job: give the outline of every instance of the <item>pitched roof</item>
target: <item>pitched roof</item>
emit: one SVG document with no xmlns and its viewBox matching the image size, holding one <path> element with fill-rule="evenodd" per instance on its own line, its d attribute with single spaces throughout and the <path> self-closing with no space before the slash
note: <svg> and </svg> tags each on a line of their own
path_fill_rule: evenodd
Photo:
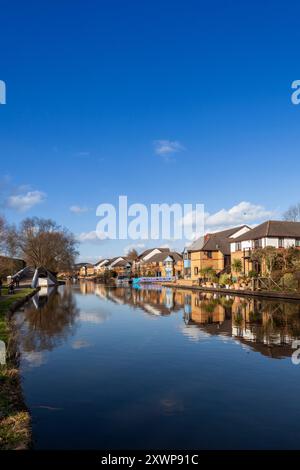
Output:
<svg viewBox="0 0 300 470">
<path fill-rule="evenodd" d="M 121 260 L 116 263 L 115 263 L 113 267 L 115 268 L 116 267 L 120 267 L 125 266 L 129 264 L 131 265 L 133 263 L 129 260 L 127 259 L 123 259 Z"/>
<path fill-rule="evenodd" d="M 139 260 L 143 258 L 153 251 L 155 250 L 159 250 L 162 254 L 164 252 L 168 252 L 171 250 L 168 248 L 161 248 L 153 247 L 155 248 L 148 249 L 144 251 L 139 255 L 137 259 L 139 259 Z"/>
<path fill-rule="evenodd" d="M 109 260 L 109 265 L 113 264 L 117 259 L 122 258 L 119 256 L 115 257 L 114 257 Z"/>
<path fill-rule="evenodd" d="M 274 221 L 270 220 L 261 224 L 244 234 L 234 239 L 235 242 L 250 240 L 254 240 L 267 237 L 277 237 L 296 238 L 300 237 L 300 222 L 280 221 Z"/>
<path fill-rule="evenodd" d="M 197 251 L 201 250 L 205 242 L 205 237 L 203 236 L 201 237 L 200 237 L 196 240 L 189 246 L 187 248 L 188 251 Z"/>
<path fill-rule="evenodd" d="M 109 266 L 115 267 L 120 266 L 126 265 L 129 262 L 131 262 L 127 257 L 123 256 L 118 256 L 109 260 Z M 120 261 L 117 261 L 118 260 Z"/>
<path fill-rule="evenodd" d="M 76 263 L 75 266 L 76 268 L 85 267 L 94 267 L 94 265 L 90 263 L 86 263 L 82 262 L 83 263 Z"/>
<path fill-rule="evenodd" d="M 109 264 L 109 263 L 111 260 L 107 258 L 106 259 L 102 259 L 100 260 L 94 265 L 95 267 L 100 266 L 104 266 L 108 264 Z"/>
<path fill-rule="evenodd" d="M 188 251 L 221 251 L 225 255 L 230 253 L 230 247 L 231 237 L 245 227 L 248 227 L 245 225 L 240 226 L 213 233 L 209 234 L 208 233 L 205 237 L 201 237 L 188 248 Z M 193 247 L 196 246 L 196 248 Z"/>
<path fill-rule="evenodd" d="M 167 257 L 170 257 L 176 262 L 182 259 L 182 256 L 179 254 L 180 253 L 168 251 L 170 252 L 165 252 L 156 254 L 149 259 L 144 261 L 146 262 L 145 263 L 159 262 L 163 262 Z"/>
</svg>

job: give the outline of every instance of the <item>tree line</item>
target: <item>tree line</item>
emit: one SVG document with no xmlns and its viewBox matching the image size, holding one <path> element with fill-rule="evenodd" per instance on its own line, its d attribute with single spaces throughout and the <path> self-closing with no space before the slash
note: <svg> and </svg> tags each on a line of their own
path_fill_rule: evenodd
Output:
<svg viewBox="0 0 300 470">
<path fill-rule="evenodd" d="M 25 261 L 26 265 L 34 267 L 39 267 L 43 266 L 53 272 L 65 271 L 73 269 L 77 254 L 77 242 L 75 236 L 67 229 L 59 225 L 54 220 L 35 217 L 25 219 L 17 226 L 8 223 L 3 216 L 0 216 L 0 253 L 3 255 L 0 259 L 0 276 L 2 277 L 13 272 L 18 263 L 16 259 L 21 259 Z"/>
</svg>

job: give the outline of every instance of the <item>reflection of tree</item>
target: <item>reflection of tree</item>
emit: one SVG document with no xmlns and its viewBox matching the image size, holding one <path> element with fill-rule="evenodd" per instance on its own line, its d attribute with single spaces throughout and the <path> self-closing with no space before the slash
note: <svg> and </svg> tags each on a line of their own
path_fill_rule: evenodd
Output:
<svg viewBox="0 0 300 470">
<path fill-rule="evenodd" d="M 217 306 L 220 304 L 218 299 L 211 299 L 213 300 L 206 301 L 202 301 L 202 307 L 205 312 L 209 314 L 211 314 L 215 312 Z"/>
<path fill-rule="evenodd" d="M 25 309 L 26 334 L 22 339 L 22 346 L 25 352 L 51 350 L 70 335 L 74 334 L 75 328 L 75 321 L 79 311 L 76 306 L 76 303 L 71 290 L 65 289 L 61 292 L 55 291 L 44 305 L 37 309 L 33 306 Z"/>
</svg>

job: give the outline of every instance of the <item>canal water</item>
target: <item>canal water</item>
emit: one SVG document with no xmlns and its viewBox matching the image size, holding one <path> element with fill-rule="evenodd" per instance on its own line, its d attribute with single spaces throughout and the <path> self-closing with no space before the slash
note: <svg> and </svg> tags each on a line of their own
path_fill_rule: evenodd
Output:
<svg viewBox="0 0 300 470">
<path fill-rule="evenodd" d="M 22 381 L 26 401 L 32 416 L 34 447 L 38 449 L 264 449 L 283 449 L 300 448 L 300 365 L 295 364 L 297 357 L 294 340 L 300 339 L 300 304 L 225 296 L 150 286 L 142 289 L 107 287 L 87 282 L 62 287 L 52 292 L 40 291 L 27 306 L 14 317 L 19 336 Z"/>
</svg>

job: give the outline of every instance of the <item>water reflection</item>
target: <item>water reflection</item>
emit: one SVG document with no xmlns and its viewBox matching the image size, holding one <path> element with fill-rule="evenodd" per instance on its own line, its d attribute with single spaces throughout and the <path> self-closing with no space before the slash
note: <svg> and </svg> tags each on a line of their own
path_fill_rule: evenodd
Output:
<svg viewBox="0 0 300 470">
<path fill-rule="evenodd" d="M 226 337 L 234 337 L 243 344 L 247 344 L 262 354 L 276 358 L 291 356 L 292 352 L 292 342 L 300 337 L 300 303 L 283 302 L 253 298 L 246 298 L 183 290 L 179 289 L 164 288 L 160 286 L 148 287 L 138 289 L 124 288 L 109 288 L 97 285 L 95 291 L 101 292 L 101 296 L 118 303 L 125 303 L 142 309 L 150 315 L 162 316 L 183 310 L 183 317 L 184 323 L 182 332 L 193 341 L 203 339 L 210 335 L 222 335 Z"/>
<path fill-rule="evenodd" d="M 291 360 L 293 340 L 300 338 L 300 305 L 296 303 L 237 297 L 150 286 L 137 289 L 122 287 L 112 287 L 83 282 L 40 295 L 14 317 L 18 323 L 22 356 L 21 369 L 25 399 L 31 411 L 35 446 L 40 449 L 137 448 L 177 449 L 214 448 L 299 448 L 300 436 L 300 409 L 298 405 L 300 392 L 299 367 L 295 367 Z"/>
<path fill-rule="evenodd" d="M 16 316 L 16 321 L 24 322 L 21 327 L 26 330 L 26 334 L 20 334 L 20 342 L 21 350 L 25 353 L 27 358 L 36 359 L 36 362 L 43 362 L 39 353 L 46 350 L 51 351 L 75 332 L 76 326 L 76 319 L 79 313 L 72 290 L 66 287 L 61 289 L 54 289 L 50 290 L 46 293 L 43 291 L 39 292 L 25 308 L 23 316 Z"/>
<path fill-rule="evenodd" d="M 75 332 L 78 322 L 84 322 L 99 325 L 111 318 L 111 310 L 102 306 L 98 309 L 93 302 L 92 309 L 79 309 L 76 304 L 76 293 L 83 295 L 97 295 L 100 299 L 119 305 L 129 305 L 133 308 L 143 310 L 147 315 L 156 316 L 167 316 L 177 312 L 182 312 L 182 321 L 181 332 L 192 341 L 200 341 L 214 335 L 219 335 L 225 339 L 231 337 L 243 344 L 247 345 L 264 355 L 275 358 L 291 357 L 292 351 L 292 342 L 300 337 L 300 303 L 271 301 L 254 298 L 246 298 L 191 291 L 179 289 L 164 288 L 160 286 L 147 286 L 136 289 L 129 287 L 110 287 L 90 282 L 83 282 L 73 287 L 67 286 L 58 290 L 39 293 L 25 310 L 26 334 L 21 335 L 21 348 L 30 360 L 40 365 L 44 362 L 39 352 L 46 350 L 51 351 Z M 82 340 L 73 343 L 72 349 L 86 348 L 90 343 Z"/>
</svg>

